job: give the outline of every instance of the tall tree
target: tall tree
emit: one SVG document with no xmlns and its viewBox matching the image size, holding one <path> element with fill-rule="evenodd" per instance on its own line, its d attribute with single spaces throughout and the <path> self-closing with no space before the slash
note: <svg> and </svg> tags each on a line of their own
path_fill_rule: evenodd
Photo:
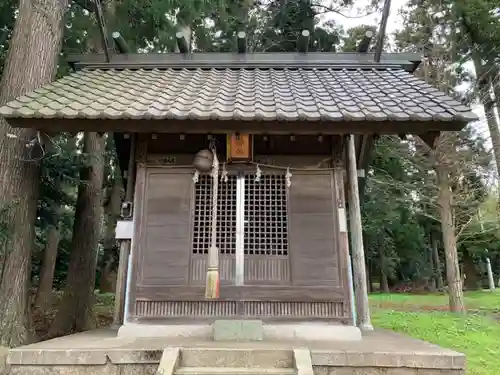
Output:
<svg viewBox="0 0 500 375">
<path fill-rule="evenodd" d="M 38 193 L 39 163 L 25 161 L 25 142 L 33 139 L 37 135 L 33 129 L 12 129 L 4 119 L 0 119 L 0 170 L 1 174 L 0 195 L 0 205 L 9 206 L 7 219 L 10 224 L 8 239 L 2 249 L 2 268 L 0 290 L 0 345 L 15 346 L 28 342 L 30 329 L 29 316 L 28 292 L 31 270 L 31 254 L 34 237 L 34 229 Z M 51 81 L 55 76 L 63 35 L 63 21 L 67 6 L 67 0 L 20 0 L 14 30 L 0 84 L 0 105 Z"/>
<path fill-rule="evenodd" d="M 9 43 L 11 38 L 15 19 L 14 19 L 17 1 L 13 0 L 9 0 L 0 2 L 0 25 L 3 25 L 0 31 L 0 78 L 2 73 L 5 60 L 9 47 Z"/>
<path fill-rule="evenodd" d="M 104 161 L 100 159 L 104 157 L 104 140 L 101 134 L 93 133 L 85 133 L 83 140 L 83 165 L 80 172 L 80 181 L 75 211 L 75 217 L 67 280 L 62 300 L 58 312 L 50 329 L 49 336 L 57 336 L 77 331 L 83 331 L 93 327 L 93 319 L 92 308 L 94 301 L 93 296 L 95 281 L 98 245 L 100 237 L 101 209 L 101 200 L 102 194 Z"/>
<path fill-rule="evenodd" d="M 40 182 L 40 197 L 38 204 L 37 216 L 38 242 L 44 245 L 39 251 L 39 255 L 34 257 L 35 260 L 42 259 L 40 266 L 35 304 L 35 308 L 42 312 L 52 306 L 53 284 L 59 245 L 61 238 L 63 243 L 67 236 L 65 228 L 68 214 L 72 215 L 72 210 L 68 213 L 68 207 L 74 207 L 74 190 L 73 186 L 78 174 L 78 166 L 76 158 L 77 145 L 76 137 L 63 133 L 52 139 L 52 152 L 44 160 Z"/>
<path fill-rule="evenodd" d="M 500 132 L 498 118 L 495 112 L 495 107 L 500 108 L 500 88 L 498 77 L 500 70 L 498 66 L 498 54 L 497 47 L 500 42 L 500 26 L 495 11 L 498 7 L 498 3 L 488 0 L 460 1 L 453 2 L 454 15 L 458 25 L 459 34 L 462 38 L 459 46 L 463 55 L 462 62 L 470 58 L 474 65 L 476 79 L 475 86 L 477 96 L 484 109 L 494 153 L 497 176 L 497 181 L 500 177 Z M 500 195 L 498 202 L 500 208 Z"/>
<path fill-rule="evenodd" d="M 75 216 L 66 284 L 56 317 L 50 328 L 49 335 L 52 337 L 87 330 L 94 327 L 95 323 L 92 308 L 94 301 L 94 291 L 96 279 L 96 273 L 101 236 L 101 224 L 103 220 L 103 186 L 106 157 L 106 138 L 103 133 L 87 132 L 83 134 L 83 144 L 78 193 L 75 209 Z M 95 14 L 91 14 L 85 21 L 91 24 L 90 31 L 86 33 L 85 43 L 87 52 L 102 52 L 105 47 L 102 43 L 102 36 L 97 25 L 97 19 Z M 109 1 L 103 10 L 107 16 L 108 25 L 115 25 L 115 15 L 119 1 Z"/>
</svg>

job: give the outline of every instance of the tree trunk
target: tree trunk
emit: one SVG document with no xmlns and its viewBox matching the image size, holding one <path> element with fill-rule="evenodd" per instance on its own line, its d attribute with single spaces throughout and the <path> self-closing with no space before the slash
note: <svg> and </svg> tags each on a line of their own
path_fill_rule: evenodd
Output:
<svg viewBox="0 0 500 375">
<path fill-rule="evenodd" d="M 190 26 L 186 25 L 181 25 L 178 31 L 182 32 L 183 35 L 187 43 L 189 51 L 191 51 L 192 46 L 192 30 Z M 179 48 L 177 44 L 175 44 L 175 47 L 174 52 L 178 53 L 180 52 Z M 183 22 L 181 21 L 180 23 L 182 24 Z"/>
<path fill-rule="evenodd" d="M 118 254 L 119 251 L 115 237 L 116 224 L 120 214 L 120 208 L 122 192 L 122 184 L 119 176 L 115 174 L 108 198 L 109 199 L 104 209 L 106 216 L 106 226 L 104 236 L 103 257 L 101 265 L 101 273 L 99 285 L 99 288 L 102 293 L 114 293 L 116 285 L 116 273 Z"/>
<path fill-rule="evenodd" d="M 439 242 L 434 237 L 432 240 L 432 247 L 434 263 L 436 278 L 436 286 L 438 290 L 442 291 L 444 288 L 444 283 L 441 268 L 441 261 L 439 255 L 439 246 L 438 248 Z"/>
<path fill-rule="evenodd" d="M 477 290 L 479 287 L 479 279 L 477 274 L 476 265 L 472 256 L 468 251 L 463 251 L 463 270 L 465 275 L 464 286 L 467 290 Z"/>
<path fill-rule="evenodd" d="M 13 346 L 28 343 L 31 331 L 29 314 L 28 291 L 30 283 L 31 255 L 34 238 L 34 227 L 38 194 L 39 174 L 39 162 L 24 162 L 26 155 L 25 140 L 30 140 L 37 135 L 33 129 L 12 129 L 4 119 L 0 117 L 0 206 L 8 209 L 2 221 L 8 224 L 8 239 L 3 243 L 0 292 L 0 345 Z M 67 8 L 67 0 L 39 0 L 35 2 L 28 0 L 20 0 L 16 22 L 0 85 L 0 105 L 10 101 L 51 81 L 55 75 L 61 47 L 63 31 L 63 18 Z M 15 135 L 15 139 L 5 136 L 8 133 Z"/>
<path fill-rule="evenodd" d="M 386 259 L 384 249 L 380 249 L 380 288 L 381 292 L 386 293 L 390 293 L 388 277 L 385 271 L 386 265 Z"/>
<path fill-rule="evenodd" d="M 428 257 L 429 267 L 431 271 L 430 283 L 429 287 L 429 291 L 435 293 L 437 290 L 437 274 L 434 260 L 433 247 L 433 242 L 432 233 L 430 233 L 429 236 L 429 240 L 430 246 L 428 249 Z"/>
<path fill-rule="evenodd" d="M 380 288 L 381 292 L 386 293 L 390 293 L 390 291 L 388 279 L 387 275 L 382 271 L 381 270 L 380 281 Z"/>
<path fill-rule="evenodd" d="M 474 66 L 478 79 L 477 84 L 479 91 L 479 96 L 484 109 L 493 149 L 496 169 L 498 179 L 500 175 L 500 132 L 499 125 L 497 121 L 497 117 L 494 110 L 495 102 L 490 93 L 490 89 L 493 87 L 497 108 L 500 108 L 500 89 L 493 83 L 496 79 L 496 70 L 489 64 L 483 66 L 481 62 L 481 58 L 478 54 L 473 52 L 473 58 Z M 497 200 L 498 205 L 500 208 L 500 196 Z M 500 188 L 498 192 L 500 195 Z"/>
<path fill-rule="evenodd" d="M 367 281 L 368 291 L 369 293 L 373 293 L 374 289 L 373 287 L 372 274 L 372 263 L 370 259 L 367 259 L 366 266 Z"/>
<path fill-rule="evenodd" d="M 96 133 L 85 133 L 84 140 L 84 154 L 89 156 L 86 165 L 82 167 L 80 174 L 80 182 L 76 206 L 71 250 L 66 285 L 60 306 L 48 336 L 52 337 L 85 330 L 93 327 L 93 317 L 92 313 L 98 245 L 100 237 L 101 207 L 104 161 L 104 139 Z"/>
<path fill-rule="evenodd" d="M 448 286 L 449 300 L 449 307 L 451 312 L 465 312 L 461 279 L 460 274 L 457 250 L 455 230 L 452 213 L 452 194 L 446 169 L 440 165 L 436 165 L 435 169 L 437 177 L 438 189 L 438 206 L 441 222 L 446 263 L 446 274 Z"/>
<path fill-rule="evenodd" d="M 35 300 L 35 307 L 40 310 L 44 311 L 51 307 L 53 292 L 52 294 L 53 279 L 59 244 L 60 235 L 58 223 L 55 223 L 48 228 L 47 233 L 47 240 L 44 252 L 43 262 L 40 275 L 40 279 Z"/>
<path fill-rule="evenodd" d="M 61 204 L 57 201 L 51 201 L 51 221 L 48 223 L 46 243 L 43 254 L 43 258 L 41 266 L 40 276 L 35 301 L 35 308 L 41 311 L 44 311 L 52 306 L 52 291 L 54 271 L 58 252 L 58 248 L 60 237 L 60 231 L 59 222 L 61 211 Z M 55 183 L 55 190 L 59 190 L 61 187 L 61 180 L 57 180 Z"/>
</svg>

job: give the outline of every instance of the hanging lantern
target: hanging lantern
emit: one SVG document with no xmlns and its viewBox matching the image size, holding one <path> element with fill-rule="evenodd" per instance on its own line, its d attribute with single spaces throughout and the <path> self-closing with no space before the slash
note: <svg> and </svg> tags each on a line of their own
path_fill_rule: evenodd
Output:
<svg viewBox="0 0 500 375">
<path fill-rule="evenodd" d="M 198 152 L 195 157 L 193 163 L 194 168 L 201 173 L 207 173 L 211 171 L 212 170 L 213 158 L 213 154 L 210 150 L 206 149 Z"/>
</svg>

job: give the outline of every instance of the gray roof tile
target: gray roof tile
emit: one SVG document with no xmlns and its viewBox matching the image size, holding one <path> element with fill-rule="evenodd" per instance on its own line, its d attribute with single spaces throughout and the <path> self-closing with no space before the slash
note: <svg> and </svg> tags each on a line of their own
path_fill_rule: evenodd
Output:
<svg viewBox="0 0 500 375">
<path fill-rule="evenodd" d="M 466 107 L 402 69 L 371 70 L 305 69 L 290 70 L 284 69 L 210 69 L 167 69 L 158 70 L 81 70 L 14 100 L 0 108 L 0 114 L 7 118 L 154 119 L 212 119 L 314 121 L 322 120 L 331 121 L 447 121 L 456 120 L 466 122 L 476 120 L 477 116 Z"/>
</svg>

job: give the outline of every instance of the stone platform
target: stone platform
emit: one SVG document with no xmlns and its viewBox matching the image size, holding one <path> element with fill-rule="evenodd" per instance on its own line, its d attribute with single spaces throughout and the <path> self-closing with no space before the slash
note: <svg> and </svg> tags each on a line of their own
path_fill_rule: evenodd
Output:
<svg viewBox="0 0 500 375">
<path fill-rule="evenodd" d="M 157 374 L 160 361 L 166 362 L 166 370 L 158 373 L 162 375 L 203 374 L 234 374 L 361 375 L 465 375 L 465 358 L 462 354 L 388 331 L 378 330 L 364 334 L 362 341 L 309 341 L 293 340 L 249 342 L 228 342 L 193 339 L 188 337 L 166 338 L 145 338 L 117 337 L 117 331 L 109 329 L 81 333 L 13 349 L 8 354 L 9 374 L 14 375 L 145 375 Z M 164 353 L 178 353 L 174 360 Z"/>
<path fill-rule="evenodd" d="M 118 332 L 118 337 L 131 337 L 135 338 L 158 337 L 173 339 L 185 337 L 203 341 L 213 340 L 218 341 L 286 341 L 290 340 L 307 341 L 360 341 L 362 337 L 359 327 L 321 322 L 291 322 L 271 323 L 258 320 L 243 320 L 233 319 L 231 320 L 216 320 L 212 322 L 199 322 L 195 324 L 184 321 L 175 322 L 171 321 L 167 324 L 128 323 L 120 328 Z"/>
</svg>

